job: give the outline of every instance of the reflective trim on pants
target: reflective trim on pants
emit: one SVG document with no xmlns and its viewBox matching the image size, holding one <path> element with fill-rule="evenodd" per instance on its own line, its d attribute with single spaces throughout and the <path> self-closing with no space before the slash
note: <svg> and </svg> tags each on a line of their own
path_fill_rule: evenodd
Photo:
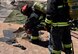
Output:
<svg viewBox="0 0 78 54">
<path fill-rule="evenodd" d="M 54 50 L 53 49 L 52 54 L 54 53 L 55 54 L 61 54 L 61 51 Z"/>
<path fill-rule="evenodd" d="M 73 46 L 70 44 L 64 44 L 64 48 L 71 48 Z"/>
<path fill-rule="evenodd" d="M 40 37 L 32 36 L 31 35 L 31 39 L 34 40 L 38 39 Z"/>
<path fill-rule="evenodd" d="M 48 48 L 50 52 L 50 54 L 61 54 L 61 50 L 57 51 L 58 50 L 53 50 L 51 46 L 49 44 Z"/>
</svg>

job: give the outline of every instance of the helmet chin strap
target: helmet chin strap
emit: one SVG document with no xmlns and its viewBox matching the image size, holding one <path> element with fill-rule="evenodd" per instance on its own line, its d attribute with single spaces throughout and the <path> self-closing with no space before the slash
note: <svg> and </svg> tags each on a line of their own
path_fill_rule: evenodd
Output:
<svg viewBox="0 0 78 54">
<path fill-rule="evenodd" d="M 27 4 L 22 7 L 22 11 L 26 10 L 28 5 Z"/>
</svg>

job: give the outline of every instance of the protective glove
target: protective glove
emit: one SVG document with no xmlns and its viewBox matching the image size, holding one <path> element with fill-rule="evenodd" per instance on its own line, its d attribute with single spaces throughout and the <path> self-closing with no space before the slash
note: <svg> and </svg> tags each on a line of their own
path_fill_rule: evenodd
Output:
<svg viewBox="0 0 78 54">
<path fill-rule="evenodd" d="M 30 29 L 30 26 L 27 24 L 24 25 L 25 31 L 27 34 L 31 34 L 32 33 Z"/>
</svg>

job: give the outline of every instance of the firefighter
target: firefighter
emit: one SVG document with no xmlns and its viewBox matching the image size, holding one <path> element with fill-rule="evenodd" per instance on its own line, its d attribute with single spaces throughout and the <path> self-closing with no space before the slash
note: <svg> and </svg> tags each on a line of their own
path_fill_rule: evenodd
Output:
<svg viewBox="0 0 78 54">
<path fill-rule="evenodd" d="M 51 27 L 50 31 L 51 29 L 50 34 L 49 47 L 48 45 L 50 52 L 50 54 L 61 54 L 62 49 L 64 49 L 65 53 L 66 54 L 72 54 L 72 49 L 71 51 L 72 45 L 71 44 L 72 42 L 70 32 L 70 26 L 69 21 L 70 17 L 69 10 L 70 9 L 68 5 L 67 0 L 48 0 L 47 3 L 48 1 L 47 8 L 47 16 L 46 14 L 47 17 L 45 21 L 47 23 L 51 25 Z"/>
<path fill-rule="evenodd" d="M 44 28 L 44 26 L 43 25 L 45 20 L 46 14 L 45 15 L 41 9 L 41 11 L 37 9 L 39 8 L 37 6 L 40 4 L 36 5 L 38 3 L 33 3 L 31 4 L 26 4 L 22 7 L 21 12 L 23 15 L 27 16 L 28 19 L 27 20 L 24 26 L 25 27 L 25 31 L 27 31 L 29 29 L 31 31 L 32 35 L 30 38 L 31 42 L 36 43 L 38 40 L 39 42 L 39 35 L 38 31 L 41 30 L 45 29 Z"/>
</svg>

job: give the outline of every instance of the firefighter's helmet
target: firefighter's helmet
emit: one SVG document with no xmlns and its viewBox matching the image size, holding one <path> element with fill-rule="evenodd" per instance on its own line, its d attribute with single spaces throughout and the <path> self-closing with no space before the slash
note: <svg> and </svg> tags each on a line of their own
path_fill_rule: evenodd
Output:
<svg viewBox="0 0 78 54">
<path fill-rule="evenodd" d="M 23 7 L 22 5 L 21 12 L 22 14 L 28 16 L 31 14 L 32 10 L 31 6 L 27 4 L 26 3 Z"/>
</svg>

